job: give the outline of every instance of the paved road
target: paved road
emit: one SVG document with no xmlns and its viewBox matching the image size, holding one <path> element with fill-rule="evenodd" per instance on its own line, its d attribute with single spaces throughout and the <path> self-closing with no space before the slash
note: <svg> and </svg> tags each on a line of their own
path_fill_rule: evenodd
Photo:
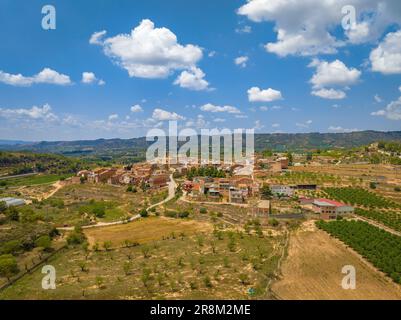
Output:
<svg viewBox="0 0 401 320">
<path fill-rule="evenodd" d="M 169 192 L 168 197 L 161 201 L 148 207 L 146 210 L 148 211 L 151 209 L 161 205 L 169 201 L 175 197 L 176 189 L 177 185 L 174 179 L 172 173 L 170 176 L 170 180 L 168 184 L 168 188 Z M 132 217 L 131 217 L 127 220 L 123 220 L 112 222 L 99 222 L 95 224 L 91 225 L 83 226 L 82 229 L 87 229 L 104 227 L 123 224 L 129 222 L 131 222 L 137 220 L 141 218 L 139 214 Z M 57 228 L 58 230 L 65 231 L 70 231 L 74 230 L 74 227 L 60 227 L 62 228 Z"/>
</svg>

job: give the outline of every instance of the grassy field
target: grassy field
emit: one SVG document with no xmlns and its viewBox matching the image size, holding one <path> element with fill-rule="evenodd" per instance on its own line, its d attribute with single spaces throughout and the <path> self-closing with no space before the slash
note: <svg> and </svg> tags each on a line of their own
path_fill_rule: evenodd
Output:
<svg viewBox="0 0 401 320">
<path fill-rule="evenodd" d="M 1 180 L 1 181 L 5 182 L 6 186 L 10 187 L 27 186 L 31 186 L 43 184 L 48 184 L 53 183 L 60 180 L 60 179 L 64 179 L 69 177 L 72 175 L 46 175 L 38 174 L 38 175 L 23 177 L 7 179 Z"/>
<path fill-rule="evenodd" d="M 274 276 L 281 251 L 282 236 L 270 237 L 259 237 L 230 231 L 206 232 L 203 225 L 194 229 L 199 223 L 180 221 L 167 222 L 163 218 L 156 222 L 156 218 L 121 226 L 127 234 L 123 238 L 131 237 L 145 243 L 133 247 L 87 252 L 80 247 L 72 248 L 54 256 L 48 263 L 56 267 L 57 277 L 55 290 L 41 290 L 42 275 L 39 270 L 25 276 L 10 287 L 0 292 L 0 299 L 251 299 L 269 299 L 268 285 Z M 106 228 L 104 232 L 94 232 L 87 234 L 100 240 L 113 239 L 118 242 L 117 237 L 121 230 L 115 228 L 112 235 Z M 167 233 L 174 230 L 168 237 L 158 231 L 158 235 L 154 234 L 156 229 L 144 228 L 146 224 L 158 225 L 158 230 L 163 230 Z M 248 291 L 252 287 L 256 293 L 250 297 Z M 147 234 L 136 234 L 145 229 Z M 155 240 L 160 235 L 164 240 Z"/>
<path fill-rule="evenodd" d="M 288 255 L 282 267 L 282 276 L 272 287 L 274 293 L 281 299 L 341 299 L 401 299 L 401 287 L 390 280 L 338 240 L 334 239 L 324 232 L 316 229 L 312 220 L 308 221 L 301 229 L 292 233 L 290 237 L 290 242 Z M 353 265 L 356 270 L 356 290 L 344 290 L 341 285 L 342 278 L 346 276 L 340 272 L 345 265 Z"/>
<path fill-rule="evenodd" d="M 97 242 L 102 243 L 106 241 L 111 241 L 113 245 L 118 247 L 123 245 L 124 240 L 130 240 L 131 242 L 144 243 L 157 240 L 161 240 L 170 236 L 174 233 L 177 237 L 182 233 L 189 235 L 202 232 L 208 232 L 212 231 L 212 225 L 188 220 L 171 219 L 162 217 L 161 218 L 153 217 L 149 217 L 131 223 L 95 229 L 88 229 L 84 231 L 91 245 Z"/>
</svg>

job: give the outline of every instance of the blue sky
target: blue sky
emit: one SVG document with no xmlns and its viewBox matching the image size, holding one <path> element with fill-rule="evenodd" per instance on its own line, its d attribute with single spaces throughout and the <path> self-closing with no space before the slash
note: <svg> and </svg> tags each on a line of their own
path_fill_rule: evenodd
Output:
<svg viewBox="0 0 401 320">
<path fill-rule="evenodd" d="M 328 0 L 300 0 L 290 5 L 288 0 L 242 0 L 200 1 L 196 0 L 148 1 L 39 1 L 1 0 L 0 5 L 0 36 L 2 40 L 0 55 L 0 139 L 47 140 L 65 140 L 143 136 L 150 128 L 166 126 L 168 120 L 179 120 L 180 127 L 207 128 L 255 128 L 256 132 L 343 132 L 369 129 L 385 131 L 401 130 L 401 4 L 396 0 L 340 0 L 335 4 Z M 56 10 L 56 30 L 42 29 L 42 6 L 52 4 Z M 341 7 L 352 4 L 356 11 L 356 20 L 350 30 L 343 30 Z"/>
</svg>

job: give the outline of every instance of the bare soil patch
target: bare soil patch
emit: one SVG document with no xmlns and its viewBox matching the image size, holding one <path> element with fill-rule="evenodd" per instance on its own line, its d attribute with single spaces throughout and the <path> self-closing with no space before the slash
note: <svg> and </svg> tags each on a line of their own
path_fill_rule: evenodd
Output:
<svg viewBox="0 0 401 320">
<path fill-rule="evenodd" d="M 282 266 L 281 279 L 273 284 L 272 290 L 280 299 L 309 300 L 319 299 L 330 300 L 387 299 L 401 299 L 401 287 L 387 278 L 341 242 L 331 237 L 323 231 L 318 230 L 312 226 L 313 221 L 308 221 L 298 230 L 291 234 L 288 255 Z M 341 281 L 345 275 L 340 272 L 345 265 L 353 265 L 356 270 L 356 290 L 346 290 L 342 288 Z"/>
</svg>

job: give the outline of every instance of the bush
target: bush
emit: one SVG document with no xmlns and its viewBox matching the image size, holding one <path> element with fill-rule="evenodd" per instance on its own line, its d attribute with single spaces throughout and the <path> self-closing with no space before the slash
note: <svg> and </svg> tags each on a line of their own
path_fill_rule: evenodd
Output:
<svg viewBox="0 0 401 320">
<path fill-rule="evenodd" d="M 182 211 L 184 212 L 181 212 L 177 215 L 181 218 L 187 218 L 189 216 L 189 212 L 187 211 Z"/>
<path fill-rule="evenodd" d="M 96 217 L 101 218 L 103 218 L 105 215 L 105 208 L 103 207 L 95 207 L 92 212 L 94 213 Z"/>
<path fill-rule="evenodd" d="M 274 218 L 270 220 L 269 223 L 271 226 L 275 227 L 279 225 L 279 223 L 277 219 Z"/>
<path fill-rule="evenodd" d="M 126 192 L 132 192 L 133 190 L 132 186 L 128 186 L 126 190 Z"/>
<path fill-rule="evenodd" d="M 202 207 L 202 209 L 201 207 L 199 212 L 202 214 L 206 214 L 207 213 L 207 209 Z"/>
<path fill-rule="evenodd" d="M 172 218 L 177 218 L 178 213 L 175 211 L 167 211 L 163 214 L 167 217 Z"/>
<path fill-rule="evenodd" d="M 144 218 L 148 217 L 148 213 L 146 209 L 142 209 L 139 213 L 142 218 Z"/>
<path fill-rule="evenodd" d="M 0 213 L 1 213 L 7 210 L 7 207 L 6 202 L 2 201 L 0 201 Z"/>
<path fill-rule="evenodd" d="M 12 241 L 5 242 L 0 248 L 0 253 L 3 254 L 14 254 L 21 250 L 21 242 L 18 240 L 10 240 Z"/>
<path fill-rule="evenodd" d="M 46 251 L 50 250 L 51 246 L 51 238 L 49 236 L 45 235 L 40 237 L 35 241 L 35 245 L 36 247 L 40 247 L 42 248 Z"/>
<path fill-rule="evenodd" d="M 6 215 L 9 220 L 15 221 L 19 221 L 20 215 L 18 210 L 14 207 L 11 207 L 6 210 Z"/>
<path fill-rule="evenodd" d="M 81 244 L 86 240 L 86 236 L 83 233 L 81 229 L 77 228 L 67 237 L 67 243 L 70 245 L 76 245 Z"/>
<path fill-rule="evenodd" d="M 211 288 L 213 286 L 211 280 L 209 276 L 206 276 L 204 279 L 204 283 L 207 288 Z"/>
<path fill-rule="evenodd" d="M 6 277 L 9 280 L 11 277 L 19 272 L 19 270 L 16 259 L 12 255 L 8 254 L 4 255 L 0 255 L 0 276 Z"/>
</svg>

